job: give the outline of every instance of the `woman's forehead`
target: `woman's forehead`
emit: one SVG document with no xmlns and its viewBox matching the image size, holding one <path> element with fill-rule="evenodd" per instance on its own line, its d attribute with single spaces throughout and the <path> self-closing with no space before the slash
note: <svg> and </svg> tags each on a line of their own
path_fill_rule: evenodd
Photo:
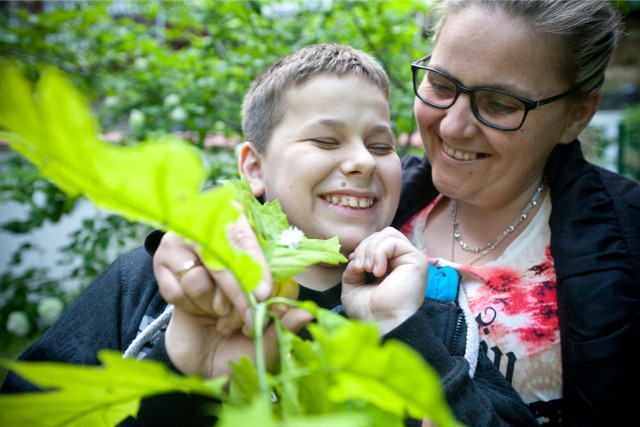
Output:
<svg viewBox="0 0 640 427">
<path fill-rule="evenodd" d="M 447 17 L 435 43 L 430 63 L 432 67 L 449 74 L 468 86 L 482 86 L 499 87 L 509 91 L 515 91 L 522 96 L 535 98 L 540 94 L 532 92 L 558 89 L 562 84 L 558 70 L 558 60 L 559 54 L 554 43 L 545 43 L 535 31 L 521 19 L 512 17 L 495 10 L 487 10 L 477 7 L 469 7 Z"/>
</svg>

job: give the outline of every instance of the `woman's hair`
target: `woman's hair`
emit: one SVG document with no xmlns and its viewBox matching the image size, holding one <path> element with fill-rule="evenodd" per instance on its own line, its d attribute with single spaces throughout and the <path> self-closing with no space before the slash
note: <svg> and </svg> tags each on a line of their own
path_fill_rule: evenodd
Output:
<svg viewBox="0 0 640 427">
<path fill-rule="evenodd" d="M 252 142 L 259 152 L 265 153 L 273 129 L 280 123 L 286 113 L 283 99 L 287 90 L 320 75 L 347 76 L 363 77 L 381 90 L 388 100 L 389 96 L 389 82 L 387 74 L 379 63 L 371 56 L 361 51 L 345 45 L 329 44 L 318 44 L 307 46 L 278 60 L 254 80 L 244 99 L 242 109 L 242 126 L 244 139 Z"/>
<path fill-rule="evenodd" d="M 468 7 L 480 7 L 488 10 L 501 11 L 509 16 L 521 19 L 530 25 L 535 34 L 547 42 L 547 46 L 557 46 L 558 65 L 564 76 L 579 93 L 588 93 L 602 85 L 605 71 L 612 57 L 613 52 L 622 33 L 621 15 L 608 1 L 594 0 L 441 0 L 435 10 L 440 19 L 435 32 L 435 43 L 442 27 L 448 16 L 453 15 Z"/>
</svg>

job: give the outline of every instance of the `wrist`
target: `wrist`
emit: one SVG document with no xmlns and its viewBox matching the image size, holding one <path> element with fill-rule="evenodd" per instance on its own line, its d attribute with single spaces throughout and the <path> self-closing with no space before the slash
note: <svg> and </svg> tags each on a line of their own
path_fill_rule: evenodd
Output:
<svg viewBox="0 0 640 427">
<path fill-rule="evenodd" d="M 415 313 L 415 311 L 405 310 L 392 313 L 389 315 L 380 316 L 376 316 L 376 321 L 378 325 L 381 335 L 384 335 L 391 331 L 395 329 L 403 323 Z"/>
</svg>

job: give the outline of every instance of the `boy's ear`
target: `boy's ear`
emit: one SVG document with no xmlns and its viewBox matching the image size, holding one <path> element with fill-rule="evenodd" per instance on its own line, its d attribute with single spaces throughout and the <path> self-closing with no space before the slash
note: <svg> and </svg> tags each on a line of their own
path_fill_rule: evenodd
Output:
<svg viewBox="0 0 640 427">
<path fill-rule="evenodd" d="M 600 90 L 595 90 L 584 96 L 571 105 L 560 142 L 562 144 L 568 144 L 575 140 L 579 135 L 587 126 L 596 112 L 601 96 Z"/>
<path fill-rule="evenodd" d="M 238 160 L 238 169 L 240 173 L 246 177 L 252 189 L 253 194 L 257 199 L 265 194 L 264 178 L 262 168 L 262 157 L 250 141 L 246 141 L 241 145 Z"/>
</svg>

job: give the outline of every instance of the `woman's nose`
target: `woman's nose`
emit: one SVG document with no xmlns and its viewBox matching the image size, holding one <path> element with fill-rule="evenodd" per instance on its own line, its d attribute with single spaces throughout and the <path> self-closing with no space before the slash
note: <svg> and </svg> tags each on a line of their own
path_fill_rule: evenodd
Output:
<svg viewBox="0 0 640 427">
<path fill-rule="evenodd" d="M 472 108 L 470 96 L 465 94 L 460 94 L 457 100 L 450 108 L 443 110 L 444 114 L 440 122 L 440 132 L 443 136 L 460 137 L 472 137 L 477 131 L 479 122 L 475 116 Z"/>
</svg>

